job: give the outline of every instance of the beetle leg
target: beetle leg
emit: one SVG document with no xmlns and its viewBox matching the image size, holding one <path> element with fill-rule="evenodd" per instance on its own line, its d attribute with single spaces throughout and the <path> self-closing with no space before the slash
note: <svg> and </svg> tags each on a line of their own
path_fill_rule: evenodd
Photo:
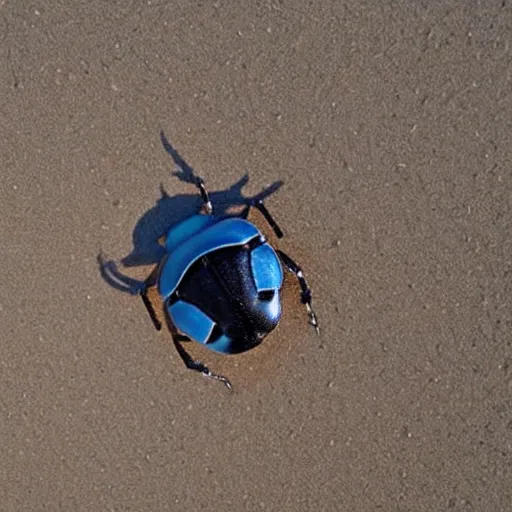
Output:
<svg viewBox="0 0 512 512">
<path fill-rule="evenodd" d="M 209 370 L 209 368 L 199 361 L 193 359 L 184 348 L 181 342 L 184 341 L 191 341 L 186 336 L 180 335 L 176 333 L 171 333 L 173 340 L 175 346 L 180 356 L 185 364 L 187 368 L 201 373 L 205 376 L 223 382 L 227 388 L 231 390 L 232 386 L 229 380 L 225 377 L 221 375 L 216 374 Z"/>
<path fill-rule="evenodd" d="M 200 177 L 196 177 L 195 183 L 199 190 L 203 201 L 203 206 L 207 215 L 211 215 L 213 211 L 213 206 L 208 193 L 204 184 L 204 182 Z"/>
<path fill-rule="evenodd" d="M 155 286 L 157 282 L 158 266 L 155 267 L 155 268 L 144 282 L 143 286 L 139 289 L 139 294 L 157 331 L 160 331 L 162 327 L 161 323 L 158 319 L 155 312 L 153 305 L 150 300 L 148 296 L 148 289 Z"/>
<path fill-rule="evenodd" d="M 161 323 L 156 316 L 156 314 L 153 306 L 147 295 L 147 290 L 141 290 L 140 293 L 141 298 L 155 327 L 157 329 L 156 330 L 160 331 L 162 327 Z"/>
<path fill-rule="evenodd" d="M 251 201 L 251 206 L 255 207 L 261 212 L 265 219 L 271 227 L 276 235 L 279 239 L 283 238 L 283 233 L 282 231 L 264 204 L 262 200 L 258 199 Z"/>
<path fill-rule="evenodd" d="M 277 250 L 281 260 L 288 270 L 292 272 L 298 279 L 301 290 L 301 302 L 306 306 L 309 317 L 310 324 L 314 327 L 317 334 L 320 333 L 317 317 L 312 308 L 311 301 L 312 294 L 304 275 L 300 266 L 296 263 L 286 254 L 282 250 Z"/>
</svg>

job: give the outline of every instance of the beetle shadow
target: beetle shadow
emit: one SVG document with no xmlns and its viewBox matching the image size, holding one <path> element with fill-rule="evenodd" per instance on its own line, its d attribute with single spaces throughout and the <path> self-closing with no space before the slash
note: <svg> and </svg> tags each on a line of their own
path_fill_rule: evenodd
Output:
<svg viewBox="0 0 512 512">
<path fill-rule="evenodd" d="M 166 235 L 170 228 L 199 211 L 202 201 L 198 190 L 194 188 L 192 193 L 171 196 L 161 182 L 160 187 L 160 196 L 153 207 L 143 214 L 137 222 L 133 230 L 132 237 L 133 248 L 130 253 L 119 261 L 107 259 L 101 251 L 98 255 L 97 260 L 101 277 L 110 285 L 117 290 L 134 295 L 138 294 L 145 283 L 122 272 L 119 268 L 137 267 L 158 264 L 165 255 L 165 249 L 160 245 L 159 240 Z M 214 212 L 216 216 L 228 215 L 230 210 L 237 206 L 242 211 L 238 215 L 247 216 L 250 206 L 256 201 L 265 199 L 278 190 L 282 185 L 282 181 L 277 181 L 255 196 L 246 197 L 242 192 L 250 177 L 246 174 L 226 190 L 208 192 L 214 207 Z M 160 137 L 164 149 L 171 157 L 177 169 L 171 174 L 183 182 L 196 185 L 199 178 L 193 168 L 183 159 L 161 130 Z"/>
</svg>

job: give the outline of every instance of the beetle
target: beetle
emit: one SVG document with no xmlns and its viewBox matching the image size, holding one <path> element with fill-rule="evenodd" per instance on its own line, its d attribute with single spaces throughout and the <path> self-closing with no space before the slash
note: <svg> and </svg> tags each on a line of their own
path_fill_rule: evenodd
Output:
<svg viewBox="0 0 512 512">
<path fill-rule="evenodd" d="M 305 306 L 311 324 L 319 334 L 318 322 L 311 303 L 311 291 L 301 268 L 284 252 L 272 247 L 258 228 L 242 216 L 216 216 L 213 212 L 213 206 L 202 179 L 195 176 L 194 182 L 202 198 L 202 205 L 199 212 L 172 227 L 168 232 L 164 242 L 165 255 L 140 288 L 139 294 L 157 331 L 161 329 L 162 325 L 148 296 L 149 289 L 156 286 L 163 303 L 163 313 L 177 350 L 187 368 L 197 371 L 207 377 L 221 381 L 231 390 L 231 382 L 225 377 L 213 372 L 201 362 L 193 359 L 184 348 L 182 342 L 195 341 L 220 354 L 238 354 L 256 347 L 279 323 L 281 316 L 280 294 L 283 283 L 283 267 L 295 275 L 300 286 L 301 301 Z M 262 200 L 254 198 L 249 205 L 259 210 L 279 239 L 283 237 L 283 233 L 267 209 Z"/>
</svg>

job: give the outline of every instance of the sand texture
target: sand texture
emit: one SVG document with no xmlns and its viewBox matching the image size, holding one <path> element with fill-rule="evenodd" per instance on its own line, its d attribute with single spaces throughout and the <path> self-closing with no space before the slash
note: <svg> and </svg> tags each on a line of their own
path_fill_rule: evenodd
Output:
<svg viewBox="0 0 512 512">
<path fill-rule="evenodd" d="M 272 511 L 509 512 L 512 507 L 512 3 L 508 1 L 218 1 L 0 1 L 0 264 L 0 511 Z M 171 226 L 194 212 L 201 203 L 186 171 L 177 167 L 165 139 L 206 182 L 218 213 L 260 194 L 286 234 L 279 245 L 302 265 L 311 285 L 322 330 L 320 337 L 310 328 L 293 279 L 287 278 L 282 322 L 259 348 L 237 357 L 222 357 L 195 345 L 190 352 L 233 381 L 234 391 L 185 369 L 166 331 L 156 332 L 134 289 L 161 256 L 155 240 Z"/>
</svg>

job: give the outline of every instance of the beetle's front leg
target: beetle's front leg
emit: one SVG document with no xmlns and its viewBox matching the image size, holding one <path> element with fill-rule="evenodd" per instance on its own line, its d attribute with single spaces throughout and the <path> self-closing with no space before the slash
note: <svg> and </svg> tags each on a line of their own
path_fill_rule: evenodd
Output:
<svg viewBox="0 0 512 512">
<path fill-rule="evenodd" d="M 264 217 L 273 230 L 278 239 L 283 238 L 283 233 L 279 226 L 270 213 L 261 199 L 251 200 L 250 205 L 258 209 Z"/>
<path fill-rule="evenodd" d="M 180 356 L 188 369 L 200 372 L 205 376 L 223 382 L 230 391 L 232 386 L 229 380 L 224 376 L 216 374 L 209 370 L 209 368 L 199 361 L 193 359 L 184 348 L 181 342 L 184 341 L 191 341 L 186 336 L 180 335 L 171 331 L 174 344 Z"/>
<path fill-rule="evenodd" d="M 280 250 L 276 250 L 281 260 L 288 270 L 292 272 L 298 279 L 301 290 L 301 301 L 306 307 L 308 312 L 310 324 L 314 327 L 317 334 L 320 334 L 317 318 L 312 308 L 311 301 L 311 291 L 300 266 L 296 263 L 286 254 Z"/>
</svg>

